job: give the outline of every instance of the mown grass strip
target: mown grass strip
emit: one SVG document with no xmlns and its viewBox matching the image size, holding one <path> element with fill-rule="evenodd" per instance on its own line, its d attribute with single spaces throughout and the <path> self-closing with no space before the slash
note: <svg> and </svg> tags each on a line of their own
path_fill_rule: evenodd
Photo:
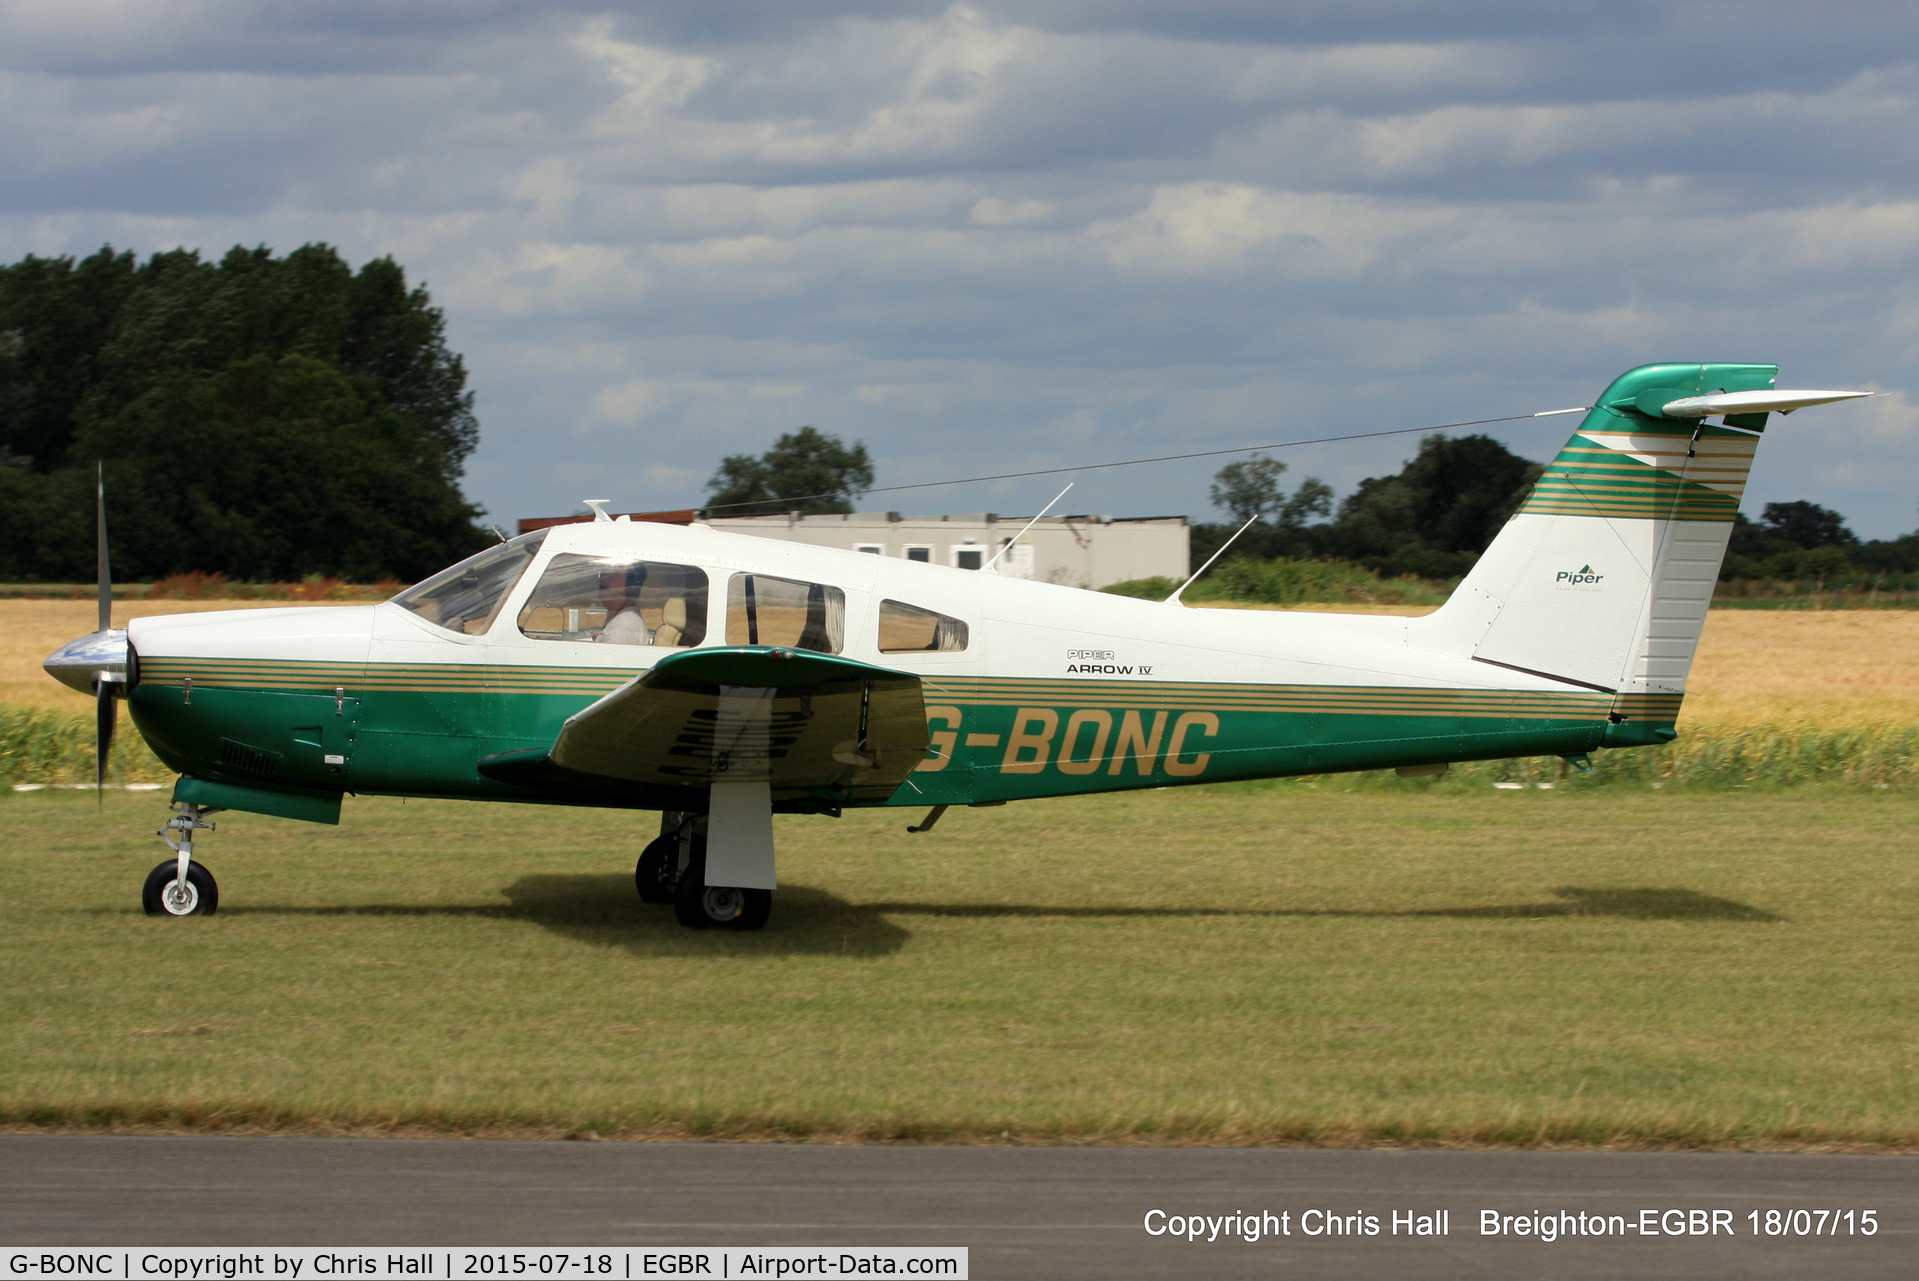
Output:
<svg viewBox="0 0 1919 1281">
<path fill-rule="evenodd" d="M 907 836 L 900 812 L 779 820 L 782 889 L 763 935 L 691 933 L 633 895 L 630 861 L 650 832 L 647 816 L 448 802 L 352 801 L 339 829 L 226 813 L 200 850 L 223 886 L 219 916 L 183 923 L 139 916 L 137 886 L 160 856 L 155 797 L 6 793 L 8 894 L 0 953 L 0 1123 L 53 1128 L 513 1134 L 796 1140 L 1918 1149 L 1919 871 L 1910 858 L 1913 794 L 1829 787 L 1756 792 L 1405 790 L 1350 794 L 1293 784 L 1167 790 L 954 813 L 931 835 Z"/>
</svg>

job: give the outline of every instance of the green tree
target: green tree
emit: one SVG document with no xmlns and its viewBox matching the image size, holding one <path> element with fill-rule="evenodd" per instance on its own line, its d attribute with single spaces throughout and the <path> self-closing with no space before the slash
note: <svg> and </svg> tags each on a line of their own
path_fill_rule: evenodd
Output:
<svg viewBox="0 0 1919 1281">
<path fill-rule="evenodd" d="M 1243 524 L 1258 517 L 1272 515 L 1283 508 L 1285 496 L 1278 479 L 1289 469 L 1286 463 L 1262 453 L 1256 453 L 1248 458 L 1227 464 L 1217 472 L 1210 488 L 1210 495 L 1214 506 L 1228 512 L 1234 521 Z"/>
<path fill-rule="evenodd" d="M 1805 500 L 1766 503 L 1757 523 L 1736 512 L 1727 555 L 1721 569 L 1720 579 L 1829 579 L 1860 571 L 1908 573 L 1919 567 L 1919 537 L 1910 535 L 1896 541 L 1861 544 L 1840 513 Z"/>
<path fill-rule="evenodd" d="M 137 285 L 137 271 L 132 254 L 104 249 L 85 259 L 30 257 L 0 269 L 0 400 L 0 457 L 15 457 L 43 474 L 64 463 L 79 403 L 100 378 L 101 363 L 117 317 Z"/>
<path fill-rule="evenodd" d="M 1306 556 L 1312 553 L 1313 536 L 1309 522 L 1331 512 L 1333 490 L 1317 477 L 1306 477 L 1290 495 L 1279 483 L 1289 465 L 1261 452 L 1224 466 L 1215 475 L 1210 489 L 1213 504 L 1233 518 L 1225 524 L 1197 523 L 1191 529 L 1192 565 L 1202 564 L 1245 523 L 1259 516 L 1261 521 L 1239 534 L 1230 555 L 1262 559 Z"/>
<path fill-rule="evenodd" d="M 1341 505 L 1326 542 L 1332 553 L 1386 573 L 1448 578 L 1466 572 L 1521 503 L 1544 468 L 1510 452 L 1496 440 L 1480 434 L 1456 437 L 1437 434 L 1423 438 L 1416 456 L 1395 475 L 1365 479 Z"/>
<path fill-rule="evenodd" d="M 443 315 L 389 257 L 354 270 L 330 246 L 314 243 L 277 258 L 269 249 L 236 247 L 214 265 L 188 249 L 156 254 L 143 263 L 107 247 L 83 260 L 30 257 L 0 268 L 0 575 L 17 578 L 91 578 L 92 461 L 106 461 L 116 573 L 133 579 L 198 568 L 250 579 L 329 574 L 418 578 L 485 544 L 458 481 L 479 434 L 462 360 L 446 348 Z"/>
<path fill-rule="evenodd" d="M 865 446 L 857 441 L 849 448 L 837 437 L 820 432 L 810 425 L 779 437 L 771 448 L 758 458 L 742 454 L 725 457 L 706 487 L 709 491 L 708 508 L 723 514 L 762 514 L 776 510 L 818 514 L 836 514 L 853 512 L 852 497 L 873 485 L 875 473 Z"/>
<path fill-rule="evenodd" d="M 1859 540 L 1846 525 L 1845 519 L 1840 513 L 1805 500 L 1764 504 L 1760 524 L 1770 535 L 1793 542 L 1799 547 L 1808 551 L 1826 547 L 1848 548 L 1858 545 Z"/>
</svg>

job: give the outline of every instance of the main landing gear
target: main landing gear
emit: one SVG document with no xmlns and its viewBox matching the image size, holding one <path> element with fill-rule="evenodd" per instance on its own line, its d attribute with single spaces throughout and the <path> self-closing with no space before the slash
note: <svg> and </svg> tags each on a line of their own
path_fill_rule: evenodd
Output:
<svg viewBox="0 0 1919 1281">
<path fill-rule="evenodd" d="M 193 833 L 197 830 L 214 830 L 215 824 L 204 821 L 206 815 L 216 813 L 217 809 L 186 803 L 176 803 L 174 816 L 156 833 L 175 853 L 175 857 L 159 864 L 147 875 L 141 901 L 147 915 L 177 917 L 214 914 L 218 904 L 218 885 L 205 867 L 192 861 Z M 171 834 L 179 832 L 177 841 Z"/>
<path fill-rule="evenodd" d="M 643 850 L 635 870 L 636 887 L 643 903 L 672 904 L 679 924 L 694 929 L 756 930 L 763 928 L 771 912 L 771 890 L 761 888 L 707 885 L 707 815 L 669 811 L 662 814 L 661 834 Z"/>
</svg>

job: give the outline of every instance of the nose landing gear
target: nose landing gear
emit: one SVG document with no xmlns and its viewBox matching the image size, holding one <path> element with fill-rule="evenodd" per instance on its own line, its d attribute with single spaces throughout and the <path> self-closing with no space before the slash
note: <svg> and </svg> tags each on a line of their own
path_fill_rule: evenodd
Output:
<svg viewBox="0 0 1919 1281">
<path fill-rule="evenodd" d="M 181 802 L 175 804 L 176 814 L 156 833 L 177 856 L 158 865 L 147 875 L 141 901 L 147 915 L 176 917 L 214 914 L 218 904 L 218 885 L 205 867 L 192 861 L 192 844 L 194 830 L 215 830 L 215 825 L 204 820 L 206 815 L 218 812 L 215 808 Z M 178 831 L 177 841 L 170 833 Z"/>
</svg>

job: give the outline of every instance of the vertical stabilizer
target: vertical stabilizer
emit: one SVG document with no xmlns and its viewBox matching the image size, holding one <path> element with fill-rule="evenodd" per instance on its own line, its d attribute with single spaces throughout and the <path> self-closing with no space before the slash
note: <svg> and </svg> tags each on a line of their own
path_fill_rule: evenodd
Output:
<svg viewBox="0 0 1919 1281">
<path fill-rule="evenodd" d="M 1444 608 L 1410 628 L 1412 645 L 1615 694 L 1609 746 L 1669 740 L 1757 444 L 1771 407 L 1788 413 L 1813 394 L 1835 399 L 1848 393 L 1776 393 L 1776 365 L 1660 364 L 1635 368 L 1614 381 Z M 1700 406 L 1731 403 L 1745 411 L 1711 422 Z"/>
</svg>

